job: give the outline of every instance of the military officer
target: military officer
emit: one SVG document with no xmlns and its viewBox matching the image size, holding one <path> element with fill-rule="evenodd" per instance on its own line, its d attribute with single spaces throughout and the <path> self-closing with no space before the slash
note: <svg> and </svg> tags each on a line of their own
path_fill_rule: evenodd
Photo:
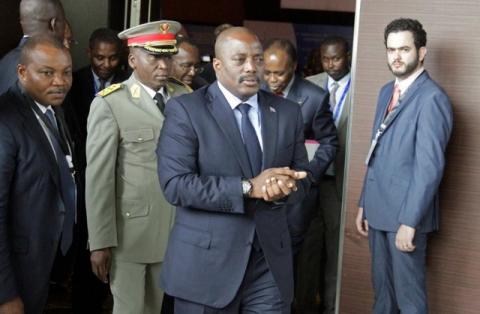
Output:
<svg viewBox="0 0 480 314">
<path fill-rule="evenodd" d="M 169 78 L 171 56 L 177 52 L 175 35 L 181 26 L 178 22 L 162 20 L 135 26 L 120 33 L 119 37 L 127 41 L 129 49 L 128 62 L 133 71 L 129 79 L 121 83 L 112 85 L 100 92 L 92 103 L 87 124 L 88 134 L 86 148 L 87 161 L 86 178 L 86 207 L 92 269 L 99 279 L 110 284 L 114 302 L 113 313 L 160 313 L 162 304 L 163 292 L 157 285 L 168 236 L 173 217 L 173 209 L 164 198 L 159 185 L 155 150 L 164 119 L 163 111 L 167 99 L 190 91 L 179 83 Z"/>
</svg>

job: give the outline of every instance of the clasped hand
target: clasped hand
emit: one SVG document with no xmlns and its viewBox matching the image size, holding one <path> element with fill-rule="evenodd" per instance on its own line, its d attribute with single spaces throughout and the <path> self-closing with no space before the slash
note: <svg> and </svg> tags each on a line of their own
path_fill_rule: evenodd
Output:
<svg viewBox="0 0 480 314">
<path fill-rule="evenodd" d="M 306 177 L 307 173 L 304 171 L 297 171 L 293 170 L 288 167 L 281 168 L 270 168 L 265 170 L 251 180 L 252 188 L 250 195 L 251 198 L 259 198 L 269 202 L 278 200 L 297 190 L 297 181 Z"/>
</svg>

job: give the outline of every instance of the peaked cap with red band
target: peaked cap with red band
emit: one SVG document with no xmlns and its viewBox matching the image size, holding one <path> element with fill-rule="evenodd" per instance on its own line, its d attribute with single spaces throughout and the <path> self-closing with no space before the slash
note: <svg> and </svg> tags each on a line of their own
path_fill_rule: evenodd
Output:
<svg viewBox="0 0 480 314">
<path fill-rule="evenodd" d="M 176 45 L 176 34 L 181 28 L 181 24 L 175 21 L 167 20 L 161 20 L 159 21 L 151 22 L 135 26 L 124 31 L 118 34 L 119 38 L 127 41 L 127 45 L 130 47 L 139 47 L 144 49 L 151 53 L 158 54 L 174 54 L 178 52 Z"/>
</svg>

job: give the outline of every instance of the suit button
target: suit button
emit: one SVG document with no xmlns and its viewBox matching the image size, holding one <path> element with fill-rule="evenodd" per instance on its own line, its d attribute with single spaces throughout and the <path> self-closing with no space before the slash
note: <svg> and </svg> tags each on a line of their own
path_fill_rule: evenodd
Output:
<svg viewBox="0 0 480 314">
<path fill-rule="evenodd" d="M 143 140 L 142 136 L 141 138 L 140 136 L 138 139 L 139 142 L 142 142 Z"/>
<path fill-rule="evenodd" d="M 128 217 L 130 217 L 131 214 L 128 212 L 127 212 L 124 214 Z"/>
</svg>

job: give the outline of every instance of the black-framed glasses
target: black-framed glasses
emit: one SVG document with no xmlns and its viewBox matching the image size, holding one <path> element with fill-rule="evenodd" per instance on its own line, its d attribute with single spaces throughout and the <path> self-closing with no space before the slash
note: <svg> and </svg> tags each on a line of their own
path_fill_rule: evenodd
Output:
<svg viewBox="0 0 480 314">
<path fill-rule="evenodd" d="M 184 63 L 177 63 L 180 68 L 185 71 L 190 71 L 192 68 L 193 67 L 195 73 L 197 74 L 202 73 L 204 69 L 201 65 L 202 64 Z"/>
</svg>

